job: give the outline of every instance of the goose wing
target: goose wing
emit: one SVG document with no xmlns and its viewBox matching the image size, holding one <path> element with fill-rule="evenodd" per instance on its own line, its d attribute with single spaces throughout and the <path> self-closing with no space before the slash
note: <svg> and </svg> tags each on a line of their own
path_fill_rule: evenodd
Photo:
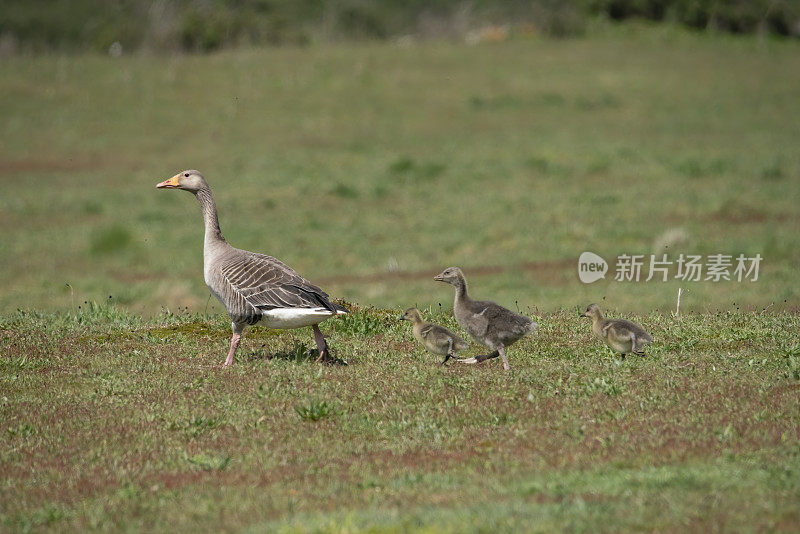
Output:
<svg viewBox="0 0 800 534">
<path fill-rule="evenodd" d="M 475 302 L 470 308 L 465 324 L 460 325 L 463 327 L 473 336 L 481 337 L 486 334 L 489 326 L 489 322 L 493 312 L 487 302 Z"/>
<path fill-rule="evenodd" d="M 435 326 L 435 325 L 431 324 L 427 324 L 421 327 L 420 330 L 420 336 L 424 339 L 428 339 L 431 335 L 434 330 Z"/>
<path fill-rule="evenodd" d="M 490 323 L 494 325 L 499 329 L 513 335 L 523 335 L 529 332 L 533 321 L 529 318 L 516 313 L 496 303 L 489 301 L 484 301 L 486 307 L 483 313 Z"/>
<path fill-rule="evenodd" d="M 220 266 L 220 274 L 223 281 L 235 295 L 254 308 L 264 310 L 283 308 L 306 308 L 310 309 L 323 308 L 333 312 L 348 311 L 343 307 L 330 302 L 328 294 L 308 281 L 282 262 L 271 256 L 244 251 L 237 251 L 241 252 L 231 257 Z"/>
<path fill-rule="evenodd" d="M 448 339 L 453 339 L 454 344 L 465 343 L 463 339 L 447 328 L 430 323 L 422 327 L 420 331 L 421 336 L 425 339 L 432 340 L 441 339 L 446 346 Z"/>
<path fill-rule="evenodd" d="M 426 342 L 444 349 L 448 348 L 451 339 L 453 344 L 453 348 L 457 350 L 463 350 L 469 345 L 461 337 L 444 327 L 437 325 L 428 323 L 420 329 L 420 335 Z"/>
<path fill-rule="evenodd" d="M 652 337 L 640 326 L 634 322 L 623 319 L 613 319 L 608 323 L 615 335 L 622 337 L 629 337 L 631 333 L 635 335 L 637 339 L 648 342 L 652 341 Z"/>
</svg>

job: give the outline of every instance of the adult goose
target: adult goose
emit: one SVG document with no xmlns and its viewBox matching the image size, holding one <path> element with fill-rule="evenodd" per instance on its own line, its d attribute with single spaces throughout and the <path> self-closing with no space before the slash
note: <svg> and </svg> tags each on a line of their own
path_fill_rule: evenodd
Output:
<svg viewBox="0 0 800 534">
<path fill-rule="evenodd" d="M 292 269 L 274 257 L 234 248 L 226 241 L 220 230 L 216 205 L 210 188 L 204 177 L 197 170 L 186 170 L 160 183 L 156 187 L 162 189 L 181 189 L 194 193 L 201 206 L 205 226 L 204 249 L 204 278 L 209 289 L 225 307 L 232 320 L 232 335 L 229 352 L 223 366 L 232 365 L 244 328 L 262 321 L 268 328 L 289 329 L 312 326 L 319 354 L 318 361 L 331 361 L 327 343 L 317 324 L 335 315 L 348 313 L 347 309 L 330 301 L 328 294 L 302 277 Z"/>
<path fill-rule="evenodd" d="M 473 300 L 468 294 L 466 280 L 461 270 L 457 267 L 449 267 L 433 279 L 448 283 L 455 287 L 454 315 L 459 325 L 466 330 L 474 340 L 490 348 L 494 352 L 466 359 L 458 360 L 463 363 L 477 363 L 500 356 L 503 361 L 504 370 L 508 371 L 510 367 L 505 353 L 505 349 L 526 335 L 534 332 L 539 325 L 529 318 L 513 312 L 493 302 Z"/>
<path fill-rule="evenodd" d="M 409 308 L 400 319 L 412 322 L 412 331 L 415 338 L 431 353 L 444 356 L 443 365 L 459 351 L 468 348 L 468 343 L 459 336 L 448 329 L 444 327 L 423 321 L 420 313 L 417 308 Z"/>
<path fill-rule="evenodd" d="M 622 359 L 630 352 L 644 356 L 644 346 L 653 341 L 653 337 L 639 325 L 631 321 L 623 319 L 605 319 L 598 305 L 593 303 L 588 306 L 582 316 L 592 318 L 592 329 L 594 334 L 605 341 L 611 349 L 621 354 Z"/>
</svg>

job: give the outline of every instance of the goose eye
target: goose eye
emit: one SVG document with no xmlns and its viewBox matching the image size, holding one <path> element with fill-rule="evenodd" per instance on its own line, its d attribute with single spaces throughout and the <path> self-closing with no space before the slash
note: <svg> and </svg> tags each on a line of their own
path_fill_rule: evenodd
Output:
<svg viewBox="0 0 800 534">
<path fill-rule="evenodd" d="M 185 172 L 184 177 L 189 177 L 189 173 L 186 173 Z"/>
</svg>

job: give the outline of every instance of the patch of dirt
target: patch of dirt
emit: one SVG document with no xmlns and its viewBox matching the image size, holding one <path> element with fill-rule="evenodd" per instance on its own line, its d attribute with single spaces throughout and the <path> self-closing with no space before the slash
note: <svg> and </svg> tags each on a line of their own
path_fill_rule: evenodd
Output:
<svg viewBox="0 0 800 534">
<path fill-rule="evenodd" d="M 797 220 L 796 216 L 785 213 L 771 213 L 753 208 L 748 208 L 737 210 L 720 210 L 713 213 L 708 216 L 709 221 L 721 222 L 735 224 L 741 224 L 764 223 L 768 221 L 782 222 L 789 222 L 793 220 Z"/>
</svg>

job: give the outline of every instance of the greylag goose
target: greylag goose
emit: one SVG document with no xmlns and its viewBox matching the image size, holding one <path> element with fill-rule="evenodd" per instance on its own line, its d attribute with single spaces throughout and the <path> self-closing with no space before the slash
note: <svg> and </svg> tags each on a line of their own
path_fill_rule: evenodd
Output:
<svg viewBox="0 0 800 534">
<path fill-rule="evenodd" d="M 465 329 L 474 340 L 490 348 L 494 352 L 458 361 L 464 363 L 477 363 L 500 356 L 505 370 L 510 369 L 504 349 L 524 336 L 534 332 L 539 325 L 529 318 L 513 312 L 491 301 L 480 301 L 470 298 L 467 291 L 467 283 L 461 270 L 456 267 L 449 267 L 433 279 L 448 283 L 455 287 L 454 315 L 459 325 Z"/>
<path fill-rule="evenodd" d="M 319 354 L 318 361 L 331 361 L 326 340 L 317 324 L 335 315 L 348 313 L 347 309 L 330 301 L 328 294 L 302 277 L 292 269 L 273 257 L 231 247 L 223 236 L 220 230 L 216 206 L 210 187 L 202 175 L 197 170 L 186 170 L 160 183 L 156 187 L 162 189 L 181 189 L 194 193 L 201 206 L 205 226 L 204 249 L 204 279 L 211 292 L 225 307 L 232 320 L 232 336 L 229 350 L 224 366 L 232 365 L 244 328 L 262 321 L 268 328 L 289 329 L 312 326 Z"/>
<path fill-rule="evenodd" d="M 412 322 L 412 331 L 415 338 L 431 353 L 445 356 L 445 359 L 440 363 L 445 364 L 449 359 L 454 357 L 455 353 L 468 347 L 468 343 L 463 339 L 448 329 L 431 323 L 424 322 L 418 309 L 416 308 L 409 308 L 400 319 Z"/>
<path fill-rule="evenodd" d="M 630 352 L 644 356 L 644 346 L 653 341 L 652 336 L 636 323 L 623 319 L 605 319 L 597 304 L 589 304 L 582 316 L 592 318 L 592 329 L 595 335 L 604 340 L 611 349 L 621 354 L 622 360 Z"/>
</svg>

